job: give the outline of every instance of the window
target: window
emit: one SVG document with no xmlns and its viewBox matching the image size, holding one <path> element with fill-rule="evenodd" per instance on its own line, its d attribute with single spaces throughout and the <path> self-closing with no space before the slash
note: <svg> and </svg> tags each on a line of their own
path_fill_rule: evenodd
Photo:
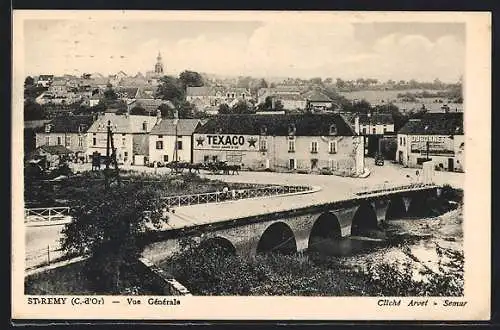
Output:
<svg viewBox="0 0 500 330">
<path fill-rule="evenodd" d="M 71 144 L 71 136 L 68 136 L 68 134 L 65 138 L 65 144 L 66 146 L 70 146 Z"/>
<path fill-rule="evenodd" d="M 62 141 L 61 137 L 58 136 L 57 139 L 57 145 L 61 145 L 62 144 L 61 139 Z"/>
<path fill-rule="evenodd" d="M 216 155 L 212 156 L 212 160 L 213 162 L 217 162 L 218 161 L 218 157 L 219 156 Z"/>
<path fill-rule="evenodd" d="M 289 159 L 289 169 L 295 169 L 296 165 L 295 163 L 295 159 Z"/>
<path fill-rule="evenodd" d="M 163 138 L 163 135 L 158 135 L 158 138 L 161 138 L 159 139 Z"/>
<path fill-rule="evenodd" d="M 263 139 L 261 140 L 260 141 L 260 151 L 266 151 L 267 149 L 267 140 Z"/>
<path fill-rule="evenodd" d="M 405 147 L 406 143 L 406 139 L 407 138 L 403 137 L 403 144 Z"/>
<path fill-rule="evenodd" d="M 96 146 L 96 139 L 94 136 L 93 141 L 93 146 Z"/>
<path fill-rule="evenodd" d="M 122 146 L 125 147 L 126 145 L 126 138 L 122 138 Z"/>
<path fill-rule="evenodd" d="M 205 163 L 209 161 L 209 156 L 208 155 L 204 155 L 204 161 Z"/>
<path fill-rule="evenodd" d="M 330 154 L 334 154 L 337 153 L 337 141 L 330 141 L 329 146 L 329 152 Z"/>
<path fill-rule="evenodd" d="M 50 136 L 46 136 L 45 139 L 45 145 L 50 145 Z"/>
<path fill-rule="evenodd" d="M 295 152 L 295 141 L 293 140 L 289 140 L 288 143 L 288 152 Z"/>
<path fill-rule="evenodd" d="M 182 141 L 177 141 L 177 150 L 182 150 Z"/>
<path fill-rule="evenodd" d="M 336 126 L 337 125 L 333 124 L 331 126 L 330 124 L 329 133 L 330 135 L 334 135 L 338 133 L 337 132 Z"/>
<path fill-rule="evenodd" d="M 383 129 L 383 133 L 386 134 L 387 130 L 387 129 L 385 126 Z"/>
<path fill-rule="evenodd" d="M 80 136 L 78 140 L 78 146 L 81 147 L 83 146 L 83 142 L 84 138 L 83 136 Z"/>
<path fill-rule="evenodd" d="M 168 155 L 164 155 L 163 158 L 163 160 L 166 164 L 168 161 Z"/>
<path fill-rule="evenodd" d="M 124 153 L 124 157 L 127 157 L 128 156 L 128 152 L 125 151 Z"/>
<path fill-rule="evenodd" d="M 373 128 L 372 130 L 372 134 L 376 134 L 376 128 Z"/>
<path fill-rule="evenodd" d="M 156 141 L 156 149 L 160 150 L 163 149 L 163 141 Z"/>
<path fill-rule="evenodd" d="M 363 135 L 366 135 L 367 132 L 366 127 L 363 127 L 362 131 Z"/>
<path fill-rule="evenodd" d="M 331 159 L 329 161 L 329 166 L 331 170 L 337 170 L 337 162 L 335 160 Z"/>
<path fill-rule="evenodd" d="M 311 142 L 311 153 L 317 153 L 318 151 L 318 143 L 316 141 L 312 141 L 314 142 Z"/>
<path fill-rule="evenodd" d="M 142 125 L 142 129 L 145 131 L 147 131 L 147 123 L 145 120 Z"/>
</svg>

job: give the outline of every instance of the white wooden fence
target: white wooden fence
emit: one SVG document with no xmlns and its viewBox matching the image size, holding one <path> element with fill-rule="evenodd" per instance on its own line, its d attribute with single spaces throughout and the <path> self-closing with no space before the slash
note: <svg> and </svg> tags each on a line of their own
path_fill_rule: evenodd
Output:
<svg viewBox="0 0 500 330">
<path fill-rule="evenodd" d="M 183 206 L 200 204 L 213 203 L 231 200 L 235 200 L 258 197 L 273 196 L 308 191 L 313 188 L 306 186 L 283 186 L 277 185 L 275 186 L 268 186 L 259 188 L 243 189 L 236 189 L 224 191 L 213 192 L 198 194 L 174 196 L 165 197 L 164 200 L 167 206 Z"/>
<path fill-rule="evenodd" d="M 68 218 L 70 209 L 69 207 L 49 207 L 45 208 L 25 208 L 25 222 L 52 221 L 64 220 Z"/>
</svg>

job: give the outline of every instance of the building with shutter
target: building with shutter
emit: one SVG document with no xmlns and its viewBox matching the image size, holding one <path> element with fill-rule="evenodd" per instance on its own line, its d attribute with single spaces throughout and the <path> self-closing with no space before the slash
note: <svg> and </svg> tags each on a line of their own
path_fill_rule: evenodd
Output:
<svg viewBox="0 0 500 330">
<path fill-rule="evenodd" d="M 410 119 L 399 131 L 397 135 L 398 146 L 397 151 L 396 160 L 401 164 L 408 167 L 415 167 L 420 168 L 424 162 L 431 161 L 437 170 L 455 171 L 462 172 L 465 170 L 465 141 L 463 121 L 463 113 L 427 113 L 420 119 Z"/>
<path fill-rule="evenodd" d="M 310 172 L 316 172 L 322 169 L 328 169 L 337 174 L 352 176 L 359 175 L 364 172 L 363 137 L 355 134 L 352 127 L 339 114 L 302 114 L 298 115 L 219 115 L 210 119 L 203 126 L 199 126 L 194 132 L 193 162 L 197 163 L 221 161 L 240 165 L 244 168 L 255 170 L 293 171 L 298 170 Z"/>
</svg>

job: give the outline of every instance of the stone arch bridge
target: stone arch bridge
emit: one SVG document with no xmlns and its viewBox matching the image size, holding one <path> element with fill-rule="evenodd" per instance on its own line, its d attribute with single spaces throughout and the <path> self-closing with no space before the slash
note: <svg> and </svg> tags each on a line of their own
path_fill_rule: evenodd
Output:
<svg viewBox="0 0 500 330">
<path fill-rule="evenodd" d="M 173 239 L 185 236 L 192 236 L 203 246 L 218 246 L 230 252 L 245 257 L 252 257 L 261 252 L 276 251 L 287 253 L 308 250 L 322 250 L 322 243 L 335 244 L 350 236 L 370 237 L 372 233 L 379 231 L 379 225 L 385 221 L 407 217 L 425 217 L 428 213 L 430 199 L 439 195 L 440 191 L 436 185 L 409 190 L 388 192 L 358 196 L 352 199 L 316 205 L 285 211 L 265 213 L 229 221 L 196 226 L 180 230 L 172 230 L 152 233 L 146 239 L 148 243 L 144 250 L 143 255 L 152 261 L 164 259 L 167 254 L 166 250 L 173 247 L 167 243 Z"/>
</svg>

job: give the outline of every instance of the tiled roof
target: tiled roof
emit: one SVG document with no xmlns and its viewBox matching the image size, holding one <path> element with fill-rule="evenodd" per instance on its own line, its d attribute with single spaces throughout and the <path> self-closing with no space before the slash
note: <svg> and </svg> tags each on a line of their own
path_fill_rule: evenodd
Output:
<svg viewBox="0 0 500 330">
<path fill-rule="evenodd" d="M 287 136 L 289 128 L 293 123 L 296 129 L 295 135 L 300 136 L 320 136 L 329 135 L 330 131 L 330 125 L 335 124 L 338 136 L 350 136 L 355 134 L 351 126 L 338 114 L 308 114 L 286 115 L 278 114 L 276 115 L 219 115 L 210 119 L 206 124 L 198 128 L 194 133 L 209 134 L 238 134 L 255 135 L 260 134 L 262 126 L 266 127 L 268 135 Z"/>
<path fill-rule="evenodd" d="M 106 132 L 108 123 L 108 121 L 111 121 L 112 130 L 116 133 L 141 133 L 150 132 L 152 128 L 156 122 L 156 116 L 126 115 L 118 115 L 114 113 L 106 113 L 99 117 L 92 125 L 88 132 L 93 133 L 102 132 Z M 146 130 L 143 130 L 143 123 L 146 122 Z"/>
<path fill-rule="evenodd" d="M 138 92 L 138 88 L 136 87 L 120 87 L 115 90 L 116 93 L 119 97 L 132 99 L 135 98 Z"/>
<path fill-rule="evenodd" d="M 411 119 L 400 129 L 399 134 L 419 134 L 426 135 L 424 134 L 443 135 L 464 135 L 463 118 L 463 113 L 427 113 L 420 119 Z"/>
<path fill-rule="evenodd" d="M 40 75 L 38 78 L 38 80 L 46 80 L 53 79 L 54 77 L 54 75 Z"/>
<path fill-rule="evenodd" d="M 46 120 L 40 120 L 24 121 L 24 128 L 26 129 L 30 129 L 43 128 L 45 124 L 50 122 L 52 120 L 48 119 Z"/>
<path fill-rule="evenodd" d="M 177 135 L 192 135 L 196 128 L 200 123 L 200 119 L 179 119 L 177 123 L 177 132 L 175 126 L 175 123 L 173 119 L 162 119 L 159 123 L 155 125 L 150 134 L 159 135 L 174 135 L 177 133 Z"/>
<path fill-rule="evenodd" d="M 306 100 L 304 97 L 304 96 L 296 94 L 275 94 L 277 95 L 273 95 L 278 99 L 283 100 L 291 100 L 300 101 L 304 101 Z"/>
<path fill-rule="evenodd" d="M 154 99 L 154 95 L 155 93 L 154 89 L 148 88 L 139 88 L 138 92 L 136 96 L 137 99 Z"/>
<path fill-rule="evenodd" d="M 374 113 L 369 117 L 365 114 L 360 114 L 359 117 L 359 123 L 363 125 L 364 124 L 369 124 L 367 123 L 374 124 L 392 124 L 394 123 L 393 118 L 391 114 L 378 113 Z"/>
<path fill-rule="evenodd" d="M 155 99 L 139 99 L 139 98 L 129 106 L 133 107 L 138 106 L 143 108 L 147 111 L 156 111 L 162 104 L 166 104 L 168 106 L 172 108 L 174 108 L 174 106 L 171 101 L 167 100 Z"/>
<path fill-rule="evenodd" d="M 93 117 L 86 115 L 76 115 L 74 116 L 65 116 L 57 117 L 51 120 L 48 124 L 51 124 L 50 133 L 73 133 L 86 132 L 91 126 L 93 122 Z"/>
<path fill-rule="evenodd" d="M 51 86 L 66 86 L 67 82 L 66 84 L 66 80 L 65 80 L 57 79 L 59 80 L 54 80 Z"/>
<path fill-rule="evenodd" d="M 74 152 L 64 146 L 60 145 L 44 145 L 38 148 L 40 151 L 40 149 L 46 152 L 54 155 L 69 154 L 73 153 Z"/>
</svg>

